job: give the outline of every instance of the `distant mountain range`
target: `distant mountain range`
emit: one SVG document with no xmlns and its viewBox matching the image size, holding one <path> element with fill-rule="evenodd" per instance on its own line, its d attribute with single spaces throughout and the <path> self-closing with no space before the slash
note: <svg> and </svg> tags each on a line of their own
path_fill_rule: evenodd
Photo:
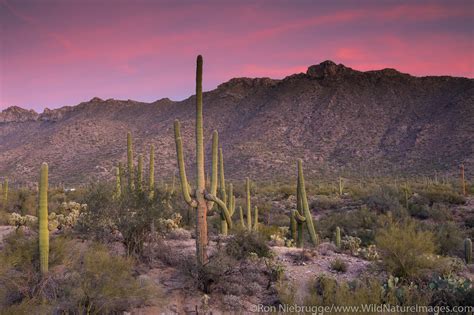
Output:
<svg viewBox="0 0 474 315">
<path fill-rule="evenodd" d="M 296 158 L 303 158 L 307 177 L 330 176 L 385 175 L 412 174 L 418 175 L 455 174 L 461 162 L 465 163 L 467 176 L 474 176 L 474 79 L 445 76 L 432 77 L 415 77 L 390 69 L 362 72 L 328 61 L 309 67 L 306 73 L 295 74 L 280 80 L 265 78 L 235 78 L 204 94 L 205 136 L 208 158 L 212 130 L 217 129 L 224 152 L 227 178 L 242 179 L 248 175 L 256 180 L 294 177 L 296 169 Z M 173 122 L 177 117 L 181 122 L 189 177 L 194 176 L 194 113 L 195 96 L 191 97 L 178 103 L 164 98 L 152 103 L 95 98 L 77 105 L 39 113 L 17 107 L 9 107 L 0 114 L 0 177 L 8 176 L 12 182 L 23 183 L 37 181 L 41 161 L 50 163 L 50 176 L 53 183 L 81 184 L 94 179 L 112 179 L 114 166 L 120 161 L 126 162 L 126 132 L 130 130 L 134 138 L 135 153 L 143 153 L 146 163 L 152 142 L 156 149 L 156 176 L 168 181 L 176 168 Z"/>
</svg>

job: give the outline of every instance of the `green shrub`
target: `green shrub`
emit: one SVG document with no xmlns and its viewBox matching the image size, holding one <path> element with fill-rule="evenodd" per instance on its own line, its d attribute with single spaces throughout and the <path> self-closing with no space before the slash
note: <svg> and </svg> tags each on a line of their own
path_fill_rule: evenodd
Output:
<svg viewBox="0 0 474 315">
<path fill-rule="evenodd" d="M 393 186 L 383 185 L 374 190 L 371 194 L 364 198 L 364 202 L 368 205 L 369 209 L 375 210 L 382 213 L 392 212 L 395 216 L 399 217 L 403 217 L 404 213 L 403 208 L 400 202 L 402 196 L 400 192 L 397 188 Z"/>
<path fill-rule="evenodd" d="M 110 255 L 106 248 L 102 245 L 91 243 L 86 244 L 62 237 L 52 237 L 50 244 L 49 271 L 46 276 L 41 276 L 39 269 L 39 256 L 37 248 L 37 236 L 26 236 L 20 233 L 16 233 L 5 239 L 5 246 L 0 255 L 0 309 L 5 313 L 17 314 L 32 313 L 42 310 L 48 314 L 53 309 L 59 313 L 81 314 L 90 313 L 111 313 L 125 310 L 146 303 L 154 292 L 150 283 L 141 283 L 133 277 L 133 262 L 126 258 Z"/>
<path fill-rule="evenodd" d="M 433 232 L 435 236 L 436 244 L 438 244 L 438 252 L 442 255 L 448 255 L 452 256 L 454 255 L 462 257 L 463 249 L 463 241 L 465 237 L 460 227 L 456 223 L 452 222 L 445 222 L 447 223 L 438 224 L 433 226 Z"/>
<path fill-rule="evenodd" d="M 330 209 L 336 209 L 342 206 L 342 201 L 339 196 L 329 196 L 319 195 L 321 196 L 316 196 L 314 200 L 311 202 L 310 207 L 312 209 L 321 209 L 325 210 Z"/>
<path fill-rule="evenodd" d="M 375 231 L 378 225 L 377 215 L 374 211 L 370 211 L 364 207 L 360 209 L 348 212 L 333 212 L 324 217 L 321 218 L 318 223 L 319 231 L 323 239 L 325 238 L 332 239 L 337 226 L 339 226 L 343 235 L 351 235 L 360 238 L 362 242 L 362 245 L 366 246 L 374 243 Z"/>
<path fill-rule="evenodd" d="M 428 231 L 418 231 L 412 221 L 404 224 L 399 224 L 391 223 L 388 227 L 378 229 L 376 237 L 376 244 L 381 254 L 383 263 L 386 269 L 395 276 L 410 278 L 418 277 L 424 271 L 433 267 L 433 258 L 436 248 L 434 241 L 434 235 Z"/>
<path fill-rule="evenodd" d="M 252 232 L 244 231 L 239 231 L 231 237 L 225 247 L 225 250 L 228 255 L 238 260 L 249 257 L 251 253 L 255 254 L 259 257 L 271 257 L 271 251 L 265 239 L 260 234 Z"/>
<path fill-rule="evenodd" d="M 433 185 L 427 186 L 423 189 L 419 191 L 420 196 L 424 197 L 428 202 L 431 205 L 436 202 L 446 203 L 453 204 L 464 204 L 466 201 L 465 197 L 461 195 L 451 187 L 444 185 L 439 184 L 437 185 Z"/>
<path fill-rule="evenodd" d="M 337 272 L 345 273 L 346 272 L 348 267 L 347 266 L 346 262 L 344 262 L 341 258 L 337 258 L 331 262 L 330 267 L 333 270 Z"/>
</svg>

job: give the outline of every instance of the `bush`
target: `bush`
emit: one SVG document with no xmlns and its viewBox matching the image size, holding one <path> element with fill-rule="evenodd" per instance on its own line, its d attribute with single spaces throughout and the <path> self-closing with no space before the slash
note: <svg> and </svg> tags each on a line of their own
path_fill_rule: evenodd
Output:
<svg viewBox="0 0 474 315">
<path fill-rule="evenodd" d="M 39 313 L 50 313 L 49 309 L 53 309 L 60 313 L 73 313 L 82 314 L 88 311 L 92 313 L 109 313 L 126 310 L 133 306 L 137 306 L 145 303 L 153 293 L 150 284 L 140 284 L 133 276 L 133 268 L 132 261 L 123 257 L 113 256 L 102 245 L 81 243 L 62 237 L 55 237 L 50 240 L 49 273 L 45 276 L 41 276 L 39 272 L 39 259 L 37 237 L 28 237 L 20 233 L 16 233 L 5 240 L 5 247 L 0 254 L 0 307 L 4 313 L 18 314 L 25 313 L 34 313 L 41 308 L 44 312 Z"/>
<path fill-rule="evenodd" d="M 443 255 L 454 255 L 462 257 L 464 248 L 463 245 L 463 241 L 465 237 L 460 227 L 456 223 L 452 222 L 447 222 L 440 225 L 433 226 L 433 233 L 435 234 L 436 244 L 438 244 L 438 252 Z"/>
<path fill-rule="evenodd" d="M 425 197 L 429 205 L 431 205 L 436 202 L 446 203 L 453 204 L 464 204 L 466 201 L 466 199 L 452 188 L 446 185 L 437 184 L 439 185 L 431 185 L 426 187 L 419 192 L 420 196 Z"/>
<path fill-rule="evenodd" d="M 255 254 L 259 257 L 271 257 L 271 252 L 270 248 L 267 244 L 266 241 L 260 234 L 252 232 L 244 231 L 240 231 L 231 237 L 225 247 L 225 250 L 228 255 L 238 260 L 249 257 L 251 253 Z"/>
<path fill-rule="evenodd" d="M 320 219 L 317 224 L 317 229 L 319 227 L 322 238 L 333 239 L 336 227 L 339 226 L 343 235 L 351 235 L 360 238 L 362 242 L 362 245 L 368 245 L 374 243 L 375 231 L 378 225 L 377 214 L 364 207 L 363 208 L 349 212 L 330 213 L 330 214 Z"/>
<path fill-rule="evenodd" d="M 364 198 L 364 202 L 367 204 L 370 209 L 378 211 L 384 213 L 391 212 L 398 217 L 404 217 L 403 208 L 400 202 L 401 196 L 399 190 L 395 187 L 384 185 L 374 190 L 371 194 Z"/>
<path fill-rule="evenodd" d="M 391 223 L 388 227 L 379 229 L 376 236 L 376 243 L 378 248 L 382 255 L 382 261 L 386 269 L 395 276 L 410 278 L 420 276 L 422 272 L 432 267 L 432 258 L 435 252 L 434 235 L 428 231 L 417 231 L 413 222 L 402 224 Z"/>
<path fill-rule="evenodd" d="M 346 262 L 344 262 L 341 258 L 337 258 L 331 262 L 330 267 L 333 270 L 337 272 L 345 273 L 347 270 L 347 266 Z"/>
</svg>

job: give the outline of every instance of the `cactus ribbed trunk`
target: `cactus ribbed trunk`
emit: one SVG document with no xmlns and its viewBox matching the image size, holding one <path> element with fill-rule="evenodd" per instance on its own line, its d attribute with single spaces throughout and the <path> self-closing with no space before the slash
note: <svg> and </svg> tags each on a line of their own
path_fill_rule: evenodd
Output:
<svg viewBox="0 0 474 315">
<path fill-rule="evenodd" d="M 134 190 L 134 175 L 133 154 L 133 150 L 132 137 L 130 132 L 128 132 L 127 135 L 127 153 L 128 181 L 128 187 L 130 193 Z"/>
<path fill-rule="evenodd" d="M 116 183 L 115 194 L 115 198 L 118 199 L 121 197 L 121 187 L 120 166 L 116 168 Z"/>
<path fill-rule="evenodd" d="M 198 264 L 202 266 L 208 262 L 207 249 L 208 240 L 207 221 L 207 204 L 205 198 L 205 180 L 204 157 L 203 130 L 202 98 L 202 74 L 203 60 L 200 54 L 197 58 L 196 81 L 196 163 L 196 197 L 197 205 L 196 222 L 197 226 L 196 231 L 196 247 Z"/>
<path fill-rule="evenodd" d="M 143 156 L 140 154 L 138 158 L 137 173 L 137 190 L 138 192 L 142 192 L 143 190 Z"/>
<path fill-rule="evenodd" d="M 153 199 L 154 195 L 155 187 L 155 179 L 154 175 L 155 169 L 154 170 L 155 156 L 155 148 L 153 144 L 152 144 L 150 148 L 149 170 L 149 196 L 150 199 Z"/>
<path fill-rule="evenodd" d="M 8 178 L 5 178 L 3 188 L 3 205 L 4 209 L 6 209 L 8 204 L 8 189 L 9 191 L 8 182 Z"/>
<path fill-rule="evenodd" d="M 245 228 L 244 214 L 242 206 L 239 206 L 239 210 L 240 224 L 242 228 Z"/>
<path fill-rule="evenodd" d="M 256 205 L 254 208 L 254 224 L 253 228 L 255 232 L 256 231 L 258 230 L 258 208 Z"/>
<path fill-rule="evenodd" d="M 467 238 L 466 238 L 464 242 L 465 258 L 466 264 L 471 264 L 472 262 L 472 243 L 471 239 Z"/>
<path fill-rule="evenodd" d="M 247 226 L 248 230 L 251 230 L 252 228 L 252 220 L 251 211 L 252 213 L 251 204 L 250 185 L 250 179 L 248 178 L 246 178 L 246 202 L 247 210 Z"/>
<path fill-rule="evenodd" d="M 49 248 L 49 241 L 48 218 L 48 163 L 43 163 L 41 167 L 40 179 L 39 188 L 39 209 L 38 213 L 39 233 L 39 246 L 40 266 L 40 270 L 43 275 L 48 272 Z"/>
</svg>

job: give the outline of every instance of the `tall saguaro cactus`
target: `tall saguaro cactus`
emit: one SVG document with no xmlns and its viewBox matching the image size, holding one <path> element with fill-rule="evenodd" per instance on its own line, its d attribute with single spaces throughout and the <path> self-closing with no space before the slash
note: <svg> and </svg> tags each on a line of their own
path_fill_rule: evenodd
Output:
<svg viewBox="0 0 474 315">
<path fill-rule="evenodd" d="M 8 202 L 8 188 L 9 190 L 8 183 L 8 178 L 5 178 L 3 186 L 3 205 L 5 209 L 6 209 Z"/>
<path fill-rule="evenodd" d="M 197 58 L 196 81 L 196 125 L 195 129 L 196 143 L 196 188 L 191 193 L 186 174 L 185 167 L 182 141 L 180 130 L 180 123 L 177 119 L 174 124 L 174 129 L 178 164 L 179 168 L 183 198 L 191 207 L 196 209 L 196 250 L 197 262 L 199 266 L 203 266 L 208 262 L 207 249 L 208 240 L 207 229 L 207 213 L 213 206 L 214 201 L 222 209 L 228 226 L 232 228 L 232 223 L 227 206 L 221 199 L 216 196 L 217 190 L 217 185 L 218 135 L 217 131 L 213 131 L 212 160 L 212 172 L 210 188 L 210 192 L 206 191 L 204 160 L 203 120 L 202 105 L 202 72 L 203 60 L 200 54 Z"/>
<path fill-rule="evenodd" d="M 464 163 L 462 163 L 460 167 L 460 173 L 461 187 L 462 195 L 465 196 L 467 195 L 466 186 L 465 176 L 465 172 Z"/>
<path fill-rule="evenodd" d="M 296 211 L 291 212 L 290 222 L 292 231 L 292 236 L 295 240 L 295 234 L 297 238 L 296 241 L 298 247 L 303 247 L 304 239 L 304 230 L 303 228 L 305 224 L 309 233 L 311 242 L 315 245 L 319 244 L 318 243 L 318 238 L 315 231 L 312 217 L 307 200 L 304 177 L 303 173 L 302 160 L 298 158 L 298 170 L 297 193 L 297 207 Z"/>
<path fill-rule="evenodd" d="M 132 137 L 130 132 L 128 132 L 127 135 L 127 156 L 128 176 L 128 187 L 130 193 L 134 190 L 134 175 L 133 150 Z"/>
<path fill-rule="evenodd" d="M 40 179 L 39 188 L 39 209 L 38 213 L 39 231 L 39 242 L 40 270 L 42 274 L 46 274 L 48 271 L 49 249 L 49 241 L 48 218 L 48 163 L 43 163 L 41 167 Z"/>
<path fill-rule="evenodd" d="M 155 172 L 154 168 L 155 152 L 155 148 L 153 144 L 152 144 L 150 148 L 149 168 L 149 198 L 152 199 L 153 199 L 155 190 L 155 183 L 154 172 Z"/>
<path fill-rule="evenodd" d="M 252 213 L 251 204 L 250 185 L 250 180 L 247 176 L 246 181 L 246 193 L 247 219 L 247 228 L 250 230 L 252 230 L 252 216 L 251 211 Z"/>
<path fill-rule="evenodd" d="M 143 190 L 143 157 L 141 153 L 138 158 L 137 173 L 137 190 L 138 192 L 142 192 Z"/>
<path fill-rule="evenodd" d="M 227 205 L 227 209 L 231 218 L 235 211 L 235 197 L 233 193 L 233 185 L 229 183 L 229 194 L 227 194 L 226 189 L 225 177 L 224 166 L 224 162 L 222 148 L 219 148 L 219 182 L 218 197 Z M 225 209 L 223 209 L 219 206 L 220 211 L 221 225 L 221 234 L 226 235 L 228 234 L 228 225 L 224 213 Z"/>
</svg>

